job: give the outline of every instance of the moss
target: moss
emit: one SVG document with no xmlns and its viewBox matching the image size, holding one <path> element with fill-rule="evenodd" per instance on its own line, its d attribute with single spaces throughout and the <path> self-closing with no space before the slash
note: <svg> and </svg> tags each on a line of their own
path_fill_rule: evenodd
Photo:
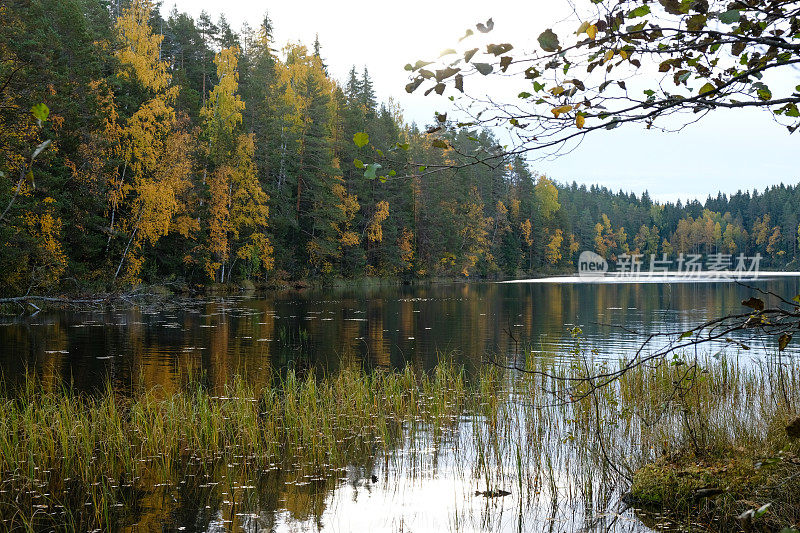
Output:
<svg viewBox="0 0 800 533">
<path fill-rule="evenodd" d="M 710 529 L 720 531 L 739 530 L 738 516 L 749 509 L 756 509 L 767 503 L 771 504 L 768 512 L 757 519 L 753 526 L 756 530 L 771 531 L 798 524 L 800 518 L 800 459 L 792 453 L 780 452 L 771 457 L 756 457 L 741 447 L 700 459 L 691 454 L 680 454 L 664 457 L 635 471 L 628 499 L 631 503 L 648 511 L 656 511 L 677 517 L 691 516 L 695 520 L 709 525 Z"/>
</svg>

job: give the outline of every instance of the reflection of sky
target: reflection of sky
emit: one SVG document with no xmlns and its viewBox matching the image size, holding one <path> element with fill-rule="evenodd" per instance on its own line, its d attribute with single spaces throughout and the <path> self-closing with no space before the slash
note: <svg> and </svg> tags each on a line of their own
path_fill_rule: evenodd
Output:
<svg viewBox="0 0 800 533">
<path fill-rule="evenodd" d="M 341 3 L 322 1 L 262 3 L 255 0 L 232 0 L 222 3 L 212 0 L 167 0 L 163 10 L 166 14 L 174 4 L 196 17 L 205 8 L 215 20 L 223 11 L 235 29 L 245 22 L 256 28 L 267 9 L 275 27 L 276 48 L 280 49 L 287 41 L 301 41 L 310 46 L 318 32 L 324 59 L 333 78 L 344 82 L 352 65 L 369 68 L 379 100 L 393 99 L 402 106 L 405 120 L 423 125 L 431 121 L 434 111 L 447 111 L 451 104 L 442 97 L 405 93 L 408 74 L 403 68 L 406 63 L 435 58 L 441 50 L 456 46 L 465 29 L 492 16 L 496 27 L 485 42 L 475 39 L 474 47 L 489 42 L 512 42 L 525 51 L 536 47 L 533 39 L 544 29 L 569 15 L 566 2 L 537 2 L 462 0 L 455 10 L 450 3 L 415 0 L 399 3 L 348 1 L 344 9 Z M 797 139 L 772 121 L 769 112 L 717 110 L 700 122 L 679 133 L 670 134 L 644 130 L 642 126 L 623 127 L 589 136 L 574 152 L 551 161 L 534 161 L 534 168 L 561 182 L 595 183 L 639 194 L 647 189 L 655 200 L 684 200 L 688 197 L 702 199 L 719 191 L 728 193 L 781 183 L 797 183 L 800 179 L 794 160 Z M 516 79 L 510 87 L 495 83 L 482 89 L 480 81 L 470 77 L 476 97 L 488 92 L 498 101 L 516 101 L 516 94 L 528 87 L 519 87 Z M 554 26 L 562 35 L 577 28 L 573 19 Z M 797 82 L 797 71 L 789 71 L 786 77 L 792 88 Z"/>
</svg>

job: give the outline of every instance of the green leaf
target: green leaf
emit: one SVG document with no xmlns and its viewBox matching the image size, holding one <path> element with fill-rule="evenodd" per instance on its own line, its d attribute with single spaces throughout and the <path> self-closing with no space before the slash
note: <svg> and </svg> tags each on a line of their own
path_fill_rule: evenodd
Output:
<svg viewBox="0 0 800 533">
<path fill-rule="evenodd" d="M 560 47 L 558 36 L 551 29 L 547 29 L 539 35 L 538 39 L 537 39 L 542 49 L 547 52 L 553 52 L 557 51 Z"/>
<path fill-rule="evenodd" d="M 710 92 L 716 89 L 715 85 L 711 84 L 713 83 L 708 82 L 701 87 L 698 94 L 702 95 L 706 93 Z"/>
<path fill-rule="evenodd" d="M 432 142 L 432 146 L 435 148 L 447 149 L 449 146 L 447 142 L 441 139 L 434 139 Z"/>
<path fill-rule="evenodd" d="M 30 109 L 35 118 L 41 123 L 45 122 L 49 115 L 49 109 L 47 105 L 43 103 L 40 103 L 35 105 Z"/>
<path fill-rule="evenodd" d="M 685 331 L 687 332 L 683 332 L 679 338 L 682 339 L 687 338 L 693 335 L 693 332 L 691 331 Z"/>
<path fill-rule="evenodd" d="M 767 101 L 771 99 L 772 95 L 771 91 L 768 87 L 764 86 L 762 86 L 764 87 L 757 90 L 757 97 L 763 101 Z"/>
<path fill-rule="evenodd" d="M 525 99 L 530 97 L 531 95 L 531 93 L 523 91 L 524 92 L 519 93 L 518 97 L 522 99 Z"/>
<path fill-rule="evenodd" d="M 427 167 L 425 166 L 419 166 L 418 170 L 419 172 L 423 172 L 425 171 Z"/>
<path fill-rule="evenodd" d="M 369 143 L 369 137 L 367 133 L 363 132 L 358 132 L 354 134 L 353 141 L 357 147 L 361 148 Z"/>
<path fill-rule="evenodd" d="M 376 179 L 376 171 L 383 167 L 377 163 L 370 163 L 366 168 L 364 175 L 365 178 L 370 179 Z"/>
<path fill-rule="evenodd" d="M 359 169 L 363 169 L 365 166 L 363 162 L 359 159 L 355 159 L 353 163 L 354 163 L 355 168 Z"/>
<path fill-rule="evenodd" d="M 721 23 L 725 24 L 734 24 L 740 20 L 740 11 L 736 9 L 732 9 L 720 14 L 718 18 Z"/>
<path fill-rule="evenodd" d="M 635 18 L 645 16 L 651 12 L 649 5 L 643 5 L 634 9 L 628 13 L 628 18 Z"/>
<path fill-rule="evenodd" d="M 388 174 L 388 176 L 393 177 L 397 174 L 395 170 L 390 170 Z"/>
<path fill-rule="evenodd" d="M 474 63 L 475 68 L 483 75 L 485 76 L 489 74 L 493 71 L 493 68 L 491 64 L 485 63 Z"/>
<path fill-rule="evenodd" d="M 405 151 L 408 151 L 410 148 L 410 144 L 408 143 L 397 143 L 396 146 L 401 149 Z"/>
</svg>

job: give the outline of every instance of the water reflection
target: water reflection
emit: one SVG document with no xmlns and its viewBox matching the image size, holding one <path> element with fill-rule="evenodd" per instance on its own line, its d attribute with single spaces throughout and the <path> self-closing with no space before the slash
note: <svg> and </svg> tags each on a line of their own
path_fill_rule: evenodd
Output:
<svg viewBox="0 0 800 533">
<path fill-rule="evenodd" d="M 421 369 L 431 369 L 443 353 L 474 370 L 489 353 L 510 354 L 524 346 L 566 358 L 572 345 L 567 330 L 579 324 L 587 341 L 611 359 L 622 357 L 638 347 L 641 338 L 628 330 L 648 332 L 684 329 L 708 319 L 741 309 L 740 301 L 753 291 L 733 283 L 621 284 L 483 284 L 477 283 L 273 293 L 256 297 L 229 297 L 198 301 L 173 302 L 159 308 L 43 313 L 34 317 L 4 318 L 0 326 L 0 370 L 6 380 L 12 383 L 30 369 L 50 387 L 67 382 L 82 390 L 96 389 L 108 377 L 118 391 L 157 385 L 167 393 L 176 391 L 189 375 L 200 376 L 216 391 L 238 374 L 255 384 L 266 384 L 284 369 L 331 371 L 358 362 L 366 367 L 397 368 L 410 364 Z M 800 292 L 800 281 L 794 278 L 759 282 L 758 286 L 790 297 Z"/>
</svg>

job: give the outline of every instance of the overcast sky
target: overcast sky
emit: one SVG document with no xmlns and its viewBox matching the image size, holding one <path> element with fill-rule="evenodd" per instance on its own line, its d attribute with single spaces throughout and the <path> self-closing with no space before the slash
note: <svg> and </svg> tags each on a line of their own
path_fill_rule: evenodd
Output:
<svg viewBox="0 0 800 533">
<path fill-rule="evenodd" d="M 322 48 L 322 55 L 332 76 L 343 82 L 352 65 L 368 68 L 379 98 L 384 101 L 392 98 L 402 106 L 406 121 L 423 125 L 430 122 L 434 111 L 448 111 L 450 102 L 433 94 L 425 98 L 420 92 L 409 96 L 404 89 L 409 77 L 403 66 L 418 59 L 434 59 L 441 50 L 454 46 L 467 28 L 490 17 L 495 21 L 494 41 L 533 47 L 537 34 L 570 13 L 565 4 L 555 0 L 493 1 L 462 0 L 458 2 L 407 0 L 400 2 L 335 1 L 165 0 L 162 9 L 166 16 L 173 6 L 196 17 L 204 9 L 216 20 L 222 11 L 237 31 L 246 20 L 253 28 L 259 26 L 266 11 L 274 24 L 277 46 L 298 40 L 310 45 L 318 33 Z M 700 122 L 674 134 L 647 131 L 641 126 L 631 126 L 587 136 L 577 150 L 551 160 L 531 161 L 533 169 L 561 182 L 595 183 L 640 194 L 645 190 L 659 200 L 674 200 L 706 196 L 719 190 L 729 193 L 742 189 L 763 188 L 771 184 L 800 182 L 797 153 L 800 133 L 790 136 L 785 128 L 774 123 L 768 113 L 755 111 L 716 111 Z"/>
</svg>

